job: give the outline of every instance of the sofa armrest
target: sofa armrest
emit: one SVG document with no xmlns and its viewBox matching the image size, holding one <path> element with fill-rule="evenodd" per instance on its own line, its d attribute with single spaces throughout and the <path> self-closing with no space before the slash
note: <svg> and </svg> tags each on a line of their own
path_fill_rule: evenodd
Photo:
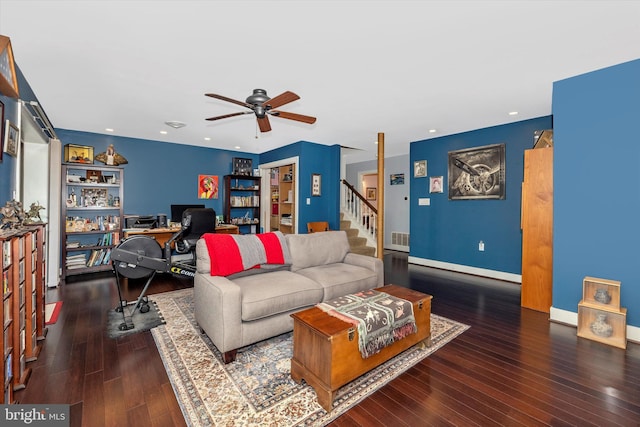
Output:
<svg viewBox="0 0 640 427">
<path fill-rule="evenodd" d="M 194 311 L 197 324 L 201 327 L 222 353 L 239 348 L 242 342 L 241 309 L 241 290 L 235 283 L 225 277 L 196 273 L 194 280 Z"/>
<path fill-rule="evenodd" d="M 378 286 L 384 286 L 384 265 L 383 261 L 378 258 L 373 257 L 349 252 L 345 257 L 343 262 L 347 264 L 355 265 L 366 268 L 373 271 L 377 274 L 377 282 Z"/>
</svg>

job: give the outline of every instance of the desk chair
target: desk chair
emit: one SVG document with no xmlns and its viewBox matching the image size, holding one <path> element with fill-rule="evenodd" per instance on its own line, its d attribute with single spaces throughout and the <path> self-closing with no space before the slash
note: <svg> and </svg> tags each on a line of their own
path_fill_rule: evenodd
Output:
<svg viewBox="0 0 640 427">
<path fill-rule="evenodd" d="M 175 242 L 175 249 L 177 253 L 182 254 L 193 253 L 193 258 L 195 262 L 195 249 L 198 239 L 205 233 L 215 233 L 216 213 L 212 208 L 191 208 L 185 210 L 182 215 L 181 230 L 173 236 L 171 240 Z"/>
<path fill-rule="evenodd" d="M 316 222 L 308 222 L 307 225 L 308 233 L 318 232 L 329 231 L 329 225 L 327 221 L 320 221 Z"/>
</svg>

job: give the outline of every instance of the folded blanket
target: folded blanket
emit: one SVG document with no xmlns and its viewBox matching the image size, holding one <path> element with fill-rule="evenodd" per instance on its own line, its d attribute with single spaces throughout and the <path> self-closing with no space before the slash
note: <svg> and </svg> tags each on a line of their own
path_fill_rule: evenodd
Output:
<svg viewBox="0 0 640 427">
<path fill-rule="evenodd" d="M 409 335 L 418 332 L 413 312 L 413 306 L 411 302 L 385 293 L 373 290 L 370 290 L 344 296 L 318 304 L 319 308 L 331 315 L 356 326 L 358 330 L 359 348 L 362 357 L 367 358 L 379 352 L 385 347 Z"/>
<path fill-rule="evenodd" d="M 226 276 L 269 264 L 291 264 L 291 256 L 287 247 L 284 236 L 280 231 L 270 232 L 271 233 L 243 235 L 220 234 L 214 233 L 205 233 L 202 237 L 206 244 L 209 253 L 211 272 L 211 276 Z"/>
</svg>

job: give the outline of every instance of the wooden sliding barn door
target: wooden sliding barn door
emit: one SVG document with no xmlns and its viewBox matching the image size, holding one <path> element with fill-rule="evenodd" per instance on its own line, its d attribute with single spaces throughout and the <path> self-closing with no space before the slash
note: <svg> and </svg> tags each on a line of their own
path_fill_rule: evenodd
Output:
<svg viewBox="0 0 640 427">
<path fill-rule="evenodd" d="M 553 147 L 526 150 L 524 154 L 524 181 L 522 187 L 522 210 L 521 214 L 522 242 L 522 275 L 521 306 L 548 313 L 552 304 L 552 267 L 553 245 Z"/>
</svg>

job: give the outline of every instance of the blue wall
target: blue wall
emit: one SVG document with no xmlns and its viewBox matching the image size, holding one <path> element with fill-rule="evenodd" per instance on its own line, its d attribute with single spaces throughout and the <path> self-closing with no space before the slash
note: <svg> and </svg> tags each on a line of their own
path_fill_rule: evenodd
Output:
<svg viewBox="0 0 640 427">
<path fill-rule="evenodd" d="M 57 134 L 63 145 L 70 144 L 93 146 L 95 155 L 105 151 L 109 144 L 113 144 L 116 150 L 128 160 L 128 164 L 123 165 L 124 171 L 124 206 L 125 214 L 155 215 L 159 213 L 170 215 L 170 204 L 203 204 L 214 209 L 218 215 L 223 215 L 223 201 L 224 175 L 232 173 L 232 157 L 251 158 L 256 165 L 259 157 L 255 154 L 162 142 L 84 132 L 56 129 Z M 200 174 L 219 175 L 219 199 L 198 199 L 198 178 Z M 105 165 L 96 161 L 96 165 Z"/>
<path fill-rule="evenodd" d="M 2 152 L 2 160 L 0 163 L 0 206 L 4 206 L 6 202 L 13 199 L 13 191 L 17 191 L 17 184 L 15 178 L 15 171 L 17 167 L 17 159 Z M 2 122 L 3 130 L 7 120 L 19 127 L 18 116 L 18 112 L 21 107 L 17 99 L 7 97 L 0 94 L 0 100 L 4 105 L 4 121 Z M 30 86 L 27 82 L 19 67 L 16 64 L 16 74 L 18 82 L 18 87 L 21 99 L 27 101 L 38 101 Z M 3 151 L 4 137 L 4 132 L 0 137 L 0 151 Z"/>
<path fill-rule="evenodd" d="M 640 59 L 630 62 L 556 82 L 553 87 L 554 141 L 554 235 L 553 307 L 575 312 L 582 297 L 582 281 L 585 275 L 621 281 L 621 305 L 628 308 L 627 324 L 640 327 L 640 271 L 638 267 L 638 243 L 640 239 L 638 216 L 640 209 L 640 147 L 637 124 L 640 119 Z"/>
<path fill-rule="evenodd" d="M 260 163 L 265 164 L 292 157 L 299 157 L 299 185 L 297 220 L 297 233 L 306 233 L 306 223 L 316 221 L 328 221 L 331 229 L 339 229 L 340 181 L 340 145 L 327 146 L 304 141 L 296 143 L 260 154 Z M 321 177 L 321 196 L 311 197 L 311 177 L 312 173 L 319 173 Z M 308 198 L 310 201 L 310 205 L 305 204 Z"/>
<path fill-rule="evenodd" d="M 539 118 L 411 143 L 410 148 L 410 166 L 416 160 L 427 160 L 427 178 L 414 178 L 411 171 L 410 186 L 410 256 L 443 262 L 521 275 L 521 240 L 520 219 L 521 185 L 523 177 L 524 151 L 533 147 L 534 131 L 553 128 L 551 116 Z M 495 144 L 504 143 L 506 148 L 506 198 L 502 200 L 448 200 L 448 151 Z M 441 193 L 429 193 L 429 176 L 443 176 L 445 192 Z M 418 206 L 418 198 L 430 198 L 430 206 Z M 485 243 L 485 252 L 479 252 L 478 245 L 481 240 Z"/>
</svg>

